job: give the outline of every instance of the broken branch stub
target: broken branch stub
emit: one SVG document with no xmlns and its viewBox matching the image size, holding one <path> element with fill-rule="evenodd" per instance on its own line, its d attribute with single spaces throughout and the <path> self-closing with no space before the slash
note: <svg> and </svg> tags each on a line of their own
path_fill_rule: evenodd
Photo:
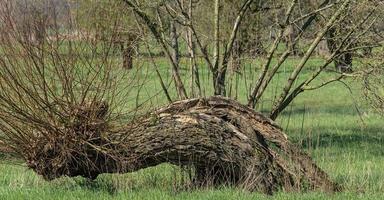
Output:
<svg viewBox="0 0 384 200">
<path fill-rule="evenodd" d="M 164 163 L 169 163 L 180 166 L 192 166 L 195 170 L 193 181 L 195 185 L 219 185 L 224 184 L 241 187 L 253 191 L 258 191 L 269 194 L 280 189 L 288 190 L 317 189 L 325 191 L 336 191 L 341 188 L 329 178 L 327 174 L 318 167 L 309 156 L 287 140 L 286 136 L 274 122 L 251 109 L 232 100 L 220 97 L 210 97 L 212 98 L 192 99 L 176 102 L 134 122 L 116 130 L 105 124 L 103 132 L 95 131 L 82 138 L 80 133 L 69 134 L 60 138 L 48 140 L 40 138 L 32 150 L 24 155 L 30 168 L 47 179 L 52 179 L 64 176 L 81 176 L 93 179 L 103 173 L 127 173 Z"/>
</svg>

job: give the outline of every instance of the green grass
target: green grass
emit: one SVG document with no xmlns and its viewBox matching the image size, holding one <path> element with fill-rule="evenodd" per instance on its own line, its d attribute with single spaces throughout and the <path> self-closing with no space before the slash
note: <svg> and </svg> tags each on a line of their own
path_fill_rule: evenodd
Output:
<svg viewBox="0 0 384 200">
<path fill-rule="evenodd" d="M 251 193 L 237 189 L 229 188 L 186 190 L 179 186 L 178 168 L 166 164 L 129 174 L 119 175 L 102 175 L 95 181 L 91 183 L 81 178 L 63 178 L 47 183 L 18 161 L 13 164 L 7 159 L 3 158 L 0 165 L 0 199 L 182 199 L 186 200 L 199 199 L 384 199 L 384 119 L 375 114 L 371 110 L 359 96 L 359 83 L 350 81 L 353 94 L 342 84 L 336 83 L 315 91 L 304 93 L 295 100 L 278 119 L 279 124 L 285 129 L 291 140 L 304 148 L 333 179 L 343 184 L 345 188 L 343 192 L 332 194 L 318 192 L 286 193 L 282 191 L 271 197 L 256 193 Z M 297 60 L 290 60 L 274 80 L 258 109 L 264 112 L 268 111 L 279 90 Z M 145 85 L 140 96 L 143 102 L 151 94 L 158 92 L 160 88 L 154 72 L 148 69 Z M 312 59 L 300 79 L 304 78 L 312 73 L 312 69 L 321 64 L 321 59 Z M 257 76 L 257 70 L 247 68 L 248 84 L 253 84 Z M 161 71 L 167 82 L 171 79 L 167 64 L 161 60 Z M 210 77 L 206 70 L 201 70 L 202 84 L 210 85 Z M 152 105 L 161 105 L 167 102 L 162 94 L 153 99 Z M 240 94 L 246 94 L 245 80 L 241 79 Z M 333 75 L 325 72 L 317 83 L 321 82 Z M 134 106 L 134 96 L 131 101 L 127 101 L 126 107 Z M 207 88 L 204 95 L 208 95 L 212 92 Z M 241 95 L 240 101 L 245 101 L 245 95 Z M 141 67 L 150 69 L 151 65 Z M 183 71 L 184 77 L 189 76 Z M 260 65 L 257 61 L 254 65 Z"/>
</svg>

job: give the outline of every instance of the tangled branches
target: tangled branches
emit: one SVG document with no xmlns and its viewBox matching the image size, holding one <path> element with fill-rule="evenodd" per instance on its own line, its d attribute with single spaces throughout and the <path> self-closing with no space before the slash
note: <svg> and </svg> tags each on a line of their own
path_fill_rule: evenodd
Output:
<svg viewBox="0 0 384 200">
<path fill-rule="evenodd" d="M 363 78 L 363 93 L 365 97 L 368 101 L 371 106 L 372 107 L 379 113 L 383 115 L 384 115 L 384 63 L 381 62 L 373 66 L 368 70 L 370 71 L 365 72 Z"/>
</svg>

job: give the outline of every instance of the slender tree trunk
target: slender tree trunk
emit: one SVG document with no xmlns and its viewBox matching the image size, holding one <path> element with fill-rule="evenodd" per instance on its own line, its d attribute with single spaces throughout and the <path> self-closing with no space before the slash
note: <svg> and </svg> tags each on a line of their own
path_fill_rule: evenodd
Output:
<svg viewBox="0 0 384 200">
<path fill-rule="evenodd" d="M 133 60 L 135 52 L 135 48 L 137 40 L 137 36 L 136 36 L 133 34 L 128 34 L 120 33 L 123 34 L 119 36 L 115 42 L 119 45 L 120 45 L 121 52 L 123 64 L 123 68 L 127 70 L 133 69 Z"/>
<path fill-rule="evenodd" d="M 177 32 L 176 22 L 173 20 L 172 19 L 170 26 L 170 36 L 171 40 L 172 56 L 173 61 L 175 62 L 178 67 L 179 67 L 180 59 L 179 47 L 179 43 L 178 38 L 179 36 Z"/>
<path fill-rule="evenodd" d="M 197 93 L 200 98 L 202 95 L 200 81 L 199 70 L 196 62 L 195 43 L 193 37 L 193 32 L 192 28 L 189 27 L 186 35 L 188 43 L 188 49 L 190 60 L 189 58 L 190 63 L 191 73 L 191 92 L 193 97 L 196 97 L 195 86 L 197 87 Z M 189 0 L 188 4 L 188 13 L 189 19 L 192 23 L 193 19 L 193 0 Z"/>
<path fill-rule="evenodd" d="M 239 29 L 245 15 L 249 9 L 251 4 L 255 1 L 253 0 L 248 0 L 243 3 L 243 4 L 236 19 L 228 42 L 225 46 L 224 52 L 222 58 L 221 64 L 217 71 L 217 77 L 214 84 L 215 88 L 215 95 L 219 95 L 224 96 L 226 95 L 226 86 L 225 84 L 228 65 L 230 59 L 234 44 L 238 36 Z M 217 15 L 217 23 L 219 23 L 219 15 Z M 219 6 L 217 6 L 218 11 L 219 10 Z M 218 24 L 217 27 L 215 28 L 219 28 Z M 219 14 L 219 12 L 216 13 Z"/>
<path fill-rule="evenodd" d="M 231 60 L 232 60 L 231 65 L 232 71 L 239 71 L 241 67 L 241 59 L 243 52 L 243 42 L 238 40 L 238 41 L 235 42 L 232 55 L 230 56 L 232 57 Z"/>
<path fill-rule="evenodd" d="M 298 55 L 298 51 L 295 45 L 294 46 L 294 41 L 296 37 L 294 26 L 295 25 L 289 25 L 285 32 L 284 33 L 285 42 L 286 44 L 286 48 L 289 49 L 292 55 L 296 56 Z"/>
<path fill-rule="evenodd" d="M 124 43 L 121 45 L 123 61 L 123 68 L 128 70 L 133 69 L 133 60 L 134 48 L 128 42 L 125 46 Z"/>
<path fill-rule="evenodd" d="M 44 19 L 39 19 L 41 20 L 36 21 L 34 25 L 35 26 L 34 29 L 35 29 L 34 31 L 35 39 L 37 43 L 37 44 L 41 45 L 43 44 L 46 37 L 46 23 Z"/>
<path fill-rule="evenodd" d="M 220 60 L 220 0 L 215 0 L 214 17 L 214 45 L 213 66 L 213 84 L 215 91 L 215 95 L 218 95 L 217 88 L 217 81 L 218 71 Z"/>
<path fill-rule="evenodd" d="M 338 71 L 344 73 L 351 73 L 352 71 L 352 60 L 353 62 L 352 53 L 350 52 L 347 52 L 343 53 L 334 60 L 335 68 Z M 337 32 L 338 32 L 337 28 L 333 27 L 335 28 L 331 28 L 327 33 L 327 43 L 331 53 L 335 53 L 338 54 L 341 52 L 337 50 L 338 48 L 339 43 L 337 38 L 338 36 Z"/>
</svg>

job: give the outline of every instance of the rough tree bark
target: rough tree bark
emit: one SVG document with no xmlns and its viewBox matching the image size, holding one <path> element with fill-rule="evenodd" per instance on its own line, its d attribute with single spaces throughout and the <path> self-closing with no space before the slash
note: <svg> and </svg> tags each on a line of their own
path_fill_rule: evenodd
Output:
<svg viewBox="0 0 384 200">
<path fill-rule="evenodd" d="M 123 68 L 129 70 L 133 68 L 133 58 L 134 50 L 132 46 L 130 44 L 124 45 L 124 43 L 123 43 L 121 48 L 122 52 L 123 60 Z"/>
<path fill-rule="evenodd" d="M 131 33 L 120 32 L 118 36 L 115 39 L 114 43 L 118 46 L 120 47 L 121 54 L 123 63 L 122 62 L 122 66 L 123 68 L 128 70 L 133 69 L 133 61 L 135 53 L 135 48 L 137 48 L 138 36 L 138 35 Z"/>
<path fill-rule="evenodd" d="M 286 50 L 287 48 L 291 53 L 292 55 L 297 56 L 298 54 L 298 50 L 294 44 L 294 41 L 297 36 L 294 25 L 289 25 L 285 31 L 284 34 L 284 38 L 286 46 Z"/>
<path fill-rule="evenodd" d="M 238 186 L 250 190 L 271 194 L 279 189 L 291 191 L 306 188 L 328 191 L 336 191 L 340 189 L 338 185 L 330 180 L 327 174 L 318 167 L 309 156 L 287 140 L 286 136 L 274 122 L 251 109 L 232 100 L 220 97 L 213 97 L 202 99 L 190 99 L 174 103 L 128 125 L 122 129 L 105 133 L 109 128 L 103 123 L 89 122 L 87 126 L 82 125 L 73 129 L 79 132 L 51 140 L 40 139 L 29 152 L 24 153 L 29 167 L 48 180 L 63 176 L 81 176 L 93 179 L 103 173 L 125 173 L 130 172 L 164 163 L 169 163 L 180 166 L 191 166 L 195 169 L 194 184 L 199 185 L 219 185 L 224 184 Z M 106 107 L 104 106 L 95 114 L 102 117 Z"/>
</svg>

